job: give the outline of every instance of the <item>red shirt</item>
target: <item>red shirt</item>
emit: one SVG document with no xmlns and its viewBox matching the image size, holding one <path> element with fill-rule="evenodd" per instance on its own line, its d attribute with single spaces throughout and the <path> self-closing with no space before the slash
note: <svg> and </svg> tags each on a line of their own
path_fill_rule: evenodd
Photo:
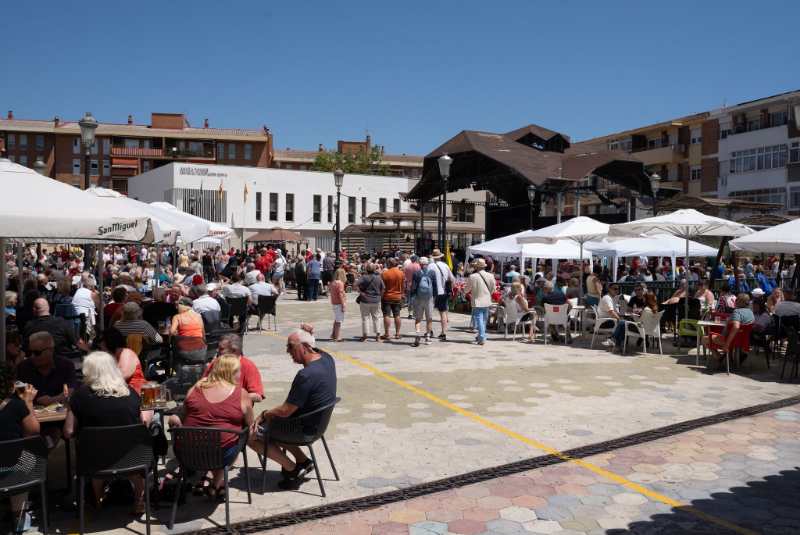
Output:
<svg viewBox="0 0 800 535">
<path fill-rule="evenodd" d="M 238 385 L 243 388 L 249 393 L 256 393 L 264 397 L 264 394 L 262 381 L 259 370 L 254 363 L 242 355 L 240 358 L 240 377 Z M 214 362 L 213 360 L 207 367 L 204 373 L 203 377 L 207 376 Z"/>
<path fill-rule="evenodd" d="M 60 252 L 60 257 L 62 262 L 66 262 L 69 256 L 69 252 L 65 250 L 64 250 Z"/>
</svg>

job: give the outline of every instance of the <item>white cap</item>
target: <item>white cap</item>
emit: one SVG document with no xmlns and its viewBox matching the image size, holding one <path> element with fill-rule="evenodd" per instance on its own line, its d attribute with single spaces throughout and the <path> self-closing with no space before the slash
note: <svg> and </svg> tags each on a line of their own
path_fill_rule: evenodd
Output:
<svg viewBox="0 0 800 535">
<path fill-rule="evenodd" d="M 207 285 L 207 291 L 209 292 L 213 291 L 217 289 L 217 284 L 215 283 L 211 283 Z"/>
</svg>

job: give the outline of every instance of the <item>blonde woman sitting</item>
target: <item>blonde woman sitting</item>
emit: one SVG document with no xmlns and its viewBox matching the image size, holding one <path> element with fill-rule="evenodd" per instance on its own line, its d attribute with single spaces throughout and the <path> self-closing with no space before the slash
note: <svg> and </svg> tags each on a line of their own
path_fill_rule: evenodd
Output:
<svg viewBox="0 0 800 535">
<path fill-rule="evenodd" d="M 179 313 L 172 318 L 170 329 L 170 337 L 177 335 L 187 337 L 196 337 L 205 338 L 204 326 L 202 316 L 193 310 L 193 301 L 187 297 L 181 297 L 176 304 Z"/>
<path fill-rule="evenodd" d="M 511 284 L 510 290 L 507 299 L 514 302 L 517 308 L 517 312 L 522 315 L 518 321 L 520 322 L 530 320 L 528 340 L 533 340 L 535 329 L 535 324 L 537 320 L 537 316 L 534 308 L 529 307 L 523 292 L 521 283 L 517 280 Z"/>
</svg>

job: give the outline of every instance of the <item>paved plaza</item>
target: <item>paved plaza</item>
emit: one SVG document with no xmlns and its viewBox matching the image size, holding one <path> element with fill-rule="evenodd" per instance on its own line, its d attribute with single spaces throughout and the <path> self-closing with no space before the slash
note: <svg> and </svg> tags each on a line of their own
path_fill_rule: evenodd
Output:
<svg viewBox="0 0 800 535">
<path fill-rule="evenodd" d="M 277 464 L 269 462 L 265 494 L 261 492 L 256 456 L 249 454 L 254 503 L 248 505 L 241 458 L 231 473 L 231 522 L 239 522 L 385 492 L 617 438 L 650 429 L 800 395 L 799 385 L 777 380 L 782 362 L 774 361 L 769 371 L 763 355 L 752 354 L 751 370 L 709 375 L 695 363 L 694 349 L 677 354 L 671 336 L 665 336 L 664 355 L 636 350 L 622 357 L 577 336 L 573 345 L 521 341 L 490 332 L 486 346 L 474 345 L 467 314 L 452 313 L 447 341 L 413 348 L 413 320 L 403 320 L 402 341 L 357 343 L 361 330 L 357 305 L 348 302 L 343 344 L 329 341 L 333 315 L 328 300 L 302 304 L 291 294 L 278 300 L 278 331 L 247 334 L 244 353 L 260 368 L 267 398 L 256 410 L 271 408 L 284 400 L 297 368 L 285 352 L 286 336 L 303 321 L 315 324 L 318 347 L 335 353 L 340 402 L 326 434 L 341 480 L 335 481 L 322 447 L 317 453 L 328 497 L 322 499 L 316 479 L 307 479 L 297 492 L 277 490 Z M 606 533 L 606 529 L 624 528 L 647 534 L 656 525 L 675 530 L 729 529 L 672 507 L 678 502 L 726 521 L 766 533 L 771 529 L 800 529 L 799 485 L 795 467 L 800 459 L 800 427 L 798 409 L 789 407 L 585 459 L 591 468 L 567 463 L 363 512 L 275 530 L 279 533 L 325 532 L 443 534 L 512 533 L 524 530 L 537 533 Z M 224 505 L 191 496 L 179 510 L 174 532 L 224 526 Z M 110 506 L 88 518 L 87 532 L 144 533 L 144 518 L 132 518 L 126 506 Z M 53 510 L 52 529 L 62 533 L 77 533 L 74 512 Z M 170 508 L 165 504 L 154 514 L 152 532 L 165 531 Z M 54 482 L 63 477 L 63 453 L 52 457 Z M 641 485 L 640 491 L 623 485 Z M 167 468 L 176 463 L 168 457 Z"/>
</svg>

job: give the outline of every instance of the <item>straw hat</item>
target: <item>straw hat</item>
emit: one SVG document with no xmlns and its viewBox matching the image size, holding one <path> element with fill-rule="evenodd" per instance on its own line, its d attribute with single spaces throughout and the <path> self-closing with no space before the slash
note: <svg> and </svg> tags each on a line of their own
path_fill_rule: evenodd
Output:
<svg viewBox="0 0 800 535">
<path fill-rule="evenodd" d="M 486 265 L 486 263 L 484 259 L 482 258 L 478 258 L 475 262 L 475 264 L 476 268 L 481 269 L 485 269 Z"/>
<path fill-rule="evenodd" d="M 431 255 L 430 254 L 431 258 L 436 259 L 442 258 L 444 256 L 439 249 L 434 249 Z"/>
</svg>

